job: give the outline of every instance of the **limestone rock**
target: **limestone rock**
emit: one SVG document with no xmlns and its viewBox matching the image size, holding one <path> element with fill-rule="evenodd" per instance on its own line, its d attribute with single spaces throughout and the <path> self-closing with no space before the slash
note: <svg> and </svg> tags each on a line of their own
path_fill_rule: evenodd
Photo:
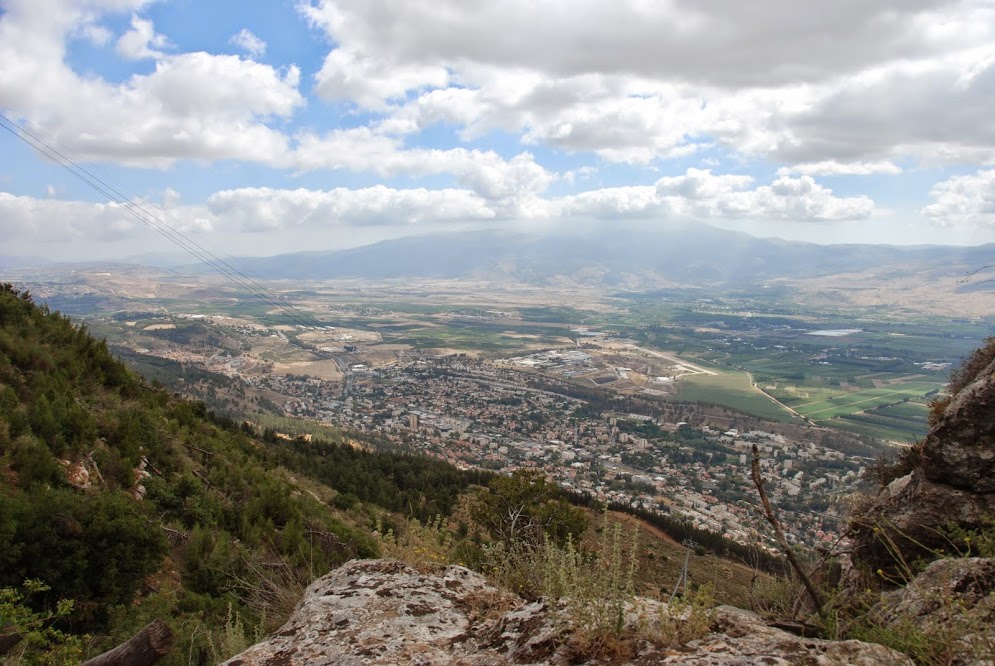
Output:
<svg viewBox="0 0 995 666">
<path fill-rule="evenodd" d="M 913 618 L 920 622 L 949 622 L 953 615 L 961 616 L 972 611 L 989 614 L 983 620 L 995 632 L 995 617 L 987 617 L 995 614 L 995 559 L 971 557 L 941 559 L 932 563 L 905 587 L 886 593 L 873 612 L 883 622 L 890 622 L 902 618 Z"/>
<path fill-rule="evenodd" d="M 870 508 L 854 521 L 855 532 L 853 554 L 854 562 L 873 572 L 880 569 L 888 579 L 900 579 L 905 574 L 907 565 L 919 559 L 930 560 L 936 559 L 941 550 L 948 554 L 951 544 L 942 532 L 948 525 L 953 524 L 969 529 L 985 526 L 995 515 L 995 493 L 978 494 L 929 479 L 918 469 L 913 474 L 896 481 L 883 490 Z"/>
<path fill-rule="evenodd" d="M 883 627 L 891 627 L 907 633 L 914 630 L 929 638 L 935 649 L 944 653 L 944 663 L 957 664 L 990 664 L 995 653 L 995 559 L 977 558 L 949 558 L 935 561 L 905 587 L 886 593 L 871 610 L 869 616 L 872 622 Z"/>
<path fill-rule="evenodd" d="M 91 486 L 90 474 L 83 462 L 76 462 L 68 460 L 58 460 L 64 470 L 66 481 L 70 486 L 79 490 L 88 490 Z"/>
<path fill-rule="evenodd" d="M 995 493 L 995 361 L 969 384 L 954 396 L 940 420 L 931 430 L 924 444 L 923 453 L 923 472 L 931 480 L 975 493 Z"/>
<path fill-rule="evenodd" d="M 428 664 L 446 666 L 495 666 L 501 664 L 549 664 L 585 663 L 560 614 L 541 601 L 529 603 L 489 585 L 483 577 L 463 567 L 451 566 L 438 574 L 425 574 L 399 562 L 387 560 L 361 560 L 350 562 L 311 584 L 291 619 L 272 636 L 224 663 L 228 666 L 280 666 L 332 664 Z M 714 611 L 709 634 L 678 649 L 638 639 L 628 661 L 586 661 L 592 663 L 745 665 L 750 664 L 912 664 L 902 655 L 877 645 L 853 641 L 837 642 L 801 638 L 766 625 L 756 614 L 722 606 Z M 628 609 L 627 621 L 635 632 L 638 614 L 653 618 L 668 611 L 664 603 L 647 599 Z"/>
<path fill-rule="evenodd" d="M 854 563 L 871 571 L 883 570 L 887 578 L 896 579 L 907 570 L 906 565 L 918 559 L 932 560 L 942 556 L 941 549 L 949 553 L 950 543 L 942 531 L 952 523 L 967 530 L 990 525 L 995 512 L 995 370 L 995 361 L 954 396 L 938 422 L 932 427 L 922 445 L 922 464 L 909 475 L 893 481 L 862 514 L 854 519 Z"/>
<path fill-rule="evenodd" d="M 744 666 L 759 664 L 774 666 L 789 666 L 797 664 L 809 664 L 813 666 L 848 664 L 855 666 L 872 666 L 881 664 L 912 665 L 912 661 L 899 653 L 879 645 L 854 640 L 844 641 L 831 641 L 799 637 L 769 626 L 756 614 L 733 607 L 723 606 L 717 609 L 710 633 L 706 638 L 690 642 L 682 653 L 665 656 L 658 661 L 638 662 L 702 666 L 711 665 Z"/>
</svg>

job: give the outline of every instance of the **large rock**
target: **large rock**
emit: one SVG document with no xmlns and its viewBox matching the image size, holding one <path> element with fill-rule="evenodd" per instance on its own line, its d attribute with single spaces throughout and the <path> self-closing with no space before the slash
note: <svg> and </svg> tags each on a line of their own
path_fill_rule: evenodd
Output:
<svg viewBox="0 0 995 666">
<path fill-rule="evenodd" d="M 884 594 L 868 615 L 868 623 L 910 636 L 917 635 L 935 656 L 934 662 L 952 664 L 991 664 L 995 658 L 995 559 L 977 558 L 948 558 L 935 561 L 905 587 Z"/>
<path fill-rule="evenodd" d="M 970 383 L 953 397 L 939 422 L 931 430 L 923 446 L 923 472 L 930 480 L 975 493 L 995 493 L 995 361 Z"/>
<path fill-rule="evenodd" d="M 929 561 L 953 554 L 953 544 L 947 533 L 948 526 L 954 525 L 966 529 L 980 528 L 990 524 L 995 514 L 995 493 L 979 494 L 930 480 L 920 469 L 897 480 L 881 491 L 872 506 L 853 519 L 851 526 L 854 532 L 853 561 L 871 575 L 881 572 L 878 577 L 881 582 L 905 583 L 914 572 L 912 568 L 917 561 Z"/>
<path fill-rule="evenodd" d="M 275 634 L 225 663 L 229 666 L 281 666 L 331 664 L 418 664 L 476 666 L 507 664 L 561 664 L 586 662 L 564 621 L 562 608 L 555 612 L 542 602 L 529 603 L 489 585 L 483 577 L 467 569 L 453 565 L 438 574 L 426 574 L 401 563 L 387 560 L 352 561 L 311 584 L 291 619 Z M 634 640 L 628 661 L 614 660 L 610 663 L 655 664 L 781 665 L 798 664 L 912 664 L 902 655 L 877 645 L 855 641 L 836 642 L 801 638 L 771 627 L 752 613 L 724 606 L 713 612 L 708 635 L 677 648 L 643 639 Z M 641 620 L 668 614 L 666 604 L 642 598 L 628 609 L 628 629 L 634 635 Z M 686 614 L 674 622 L 689 621 Z"/>
<path fill-rule="evenodd" d="M 885 580 L 904 583 L 912 572 L 911 565 L 918 560 L 930 561 L 950 554 L 955 545 L 948 536 L 948 527 L 953 526 L 967 530 L 990 527 L 995 516 L 995 373 L 994 361 L 953 397 L 939 420 L 931 429 L 922 445 L 922 464 L 909 475 L 897 480 L 882 490 L 869 507 L 855 516 L 851 525 L 854 535 L 853 561 L 869 572 L 881 571 Z"/>
</svg>

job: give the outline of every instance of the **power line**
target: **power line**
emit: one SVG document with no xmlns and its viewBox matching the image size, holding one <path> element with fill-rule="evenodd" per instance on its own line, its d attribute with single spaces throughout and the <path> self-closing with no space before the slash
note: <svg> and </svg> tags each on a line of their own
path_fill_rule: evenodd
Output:
<svg viewBox="0 0 995 666">
<path fill-rule="evenodd" d="M 0 112 L 0 125 L 7 131 L 52 161 L 61 166 L 90 187 L 114 203 L 124 208 L 134 217 L 233 283 L 270 306 L 276 308 L 295 323 L 305 327 L 322 327 L 323 324 L 243 273 L 223 259 L 170 225 L 164 220 L 148 209 L 138 200 L 123 194 L 116 188 L 100 178 L 66 154 L 69 150 L 60 150 L 40 136 L 40 129 L 33 132 L 14 122 L 4 114 Z M 162 217 L 168 217 L 163 210 Z"/>
<path fill-rule="evenodd" d="M 95 190 L 115 203 L 123 207 L 135 217 L 235 284 L 266 303 L 282 312 L 298 325 L 307 326 L 321 326 L 320 323 L 246 276 L 213 253 L 168 224 L 142 205 L 99 178 L 37 135 L 11 122 L 7 117 L 0 114 L 0 125 L 38 151 L 67 170 Z"/>
</svg>

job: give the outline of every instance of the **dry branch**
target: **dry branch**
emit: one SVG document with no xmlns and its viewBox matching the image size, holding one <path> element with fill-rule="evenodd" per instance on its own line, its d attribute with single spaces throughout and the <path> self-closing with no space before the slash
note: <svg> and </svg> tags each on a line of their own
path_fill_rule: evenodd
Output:
<svg viewBox="0 0 995 666">
<path fill-rule="evenodd" d="M 813 583 L 809 575 L 805 572 L 792 549 L 780 524 L 775 515 L 771 504 L 764 489 L 764 481 L 761 477 L 759 459 L 758 445 L 752 444 L 752 478 L 760 496 L 763 507 L 765 517 L 774 529 L 775 535 L 790 564 L 800 579 L 813 602 L 817 611 L 821 610 L 824 605 L 822 596 Z"/>
</svg>

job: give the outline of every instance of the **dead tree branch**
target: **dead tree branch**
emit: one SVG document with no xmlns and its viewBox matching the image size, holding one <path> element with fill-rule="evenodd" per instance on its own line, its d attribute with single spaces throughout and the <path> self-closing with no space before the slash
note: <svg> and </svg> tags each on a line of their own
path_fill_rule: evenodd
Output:
<svg viewBox="0 0 995 666">
<path fill-rule="evenodd" d="M 752 444 L 752 478 L 760 496 L 763 507 L 765 517 L 773 528 L 777 539 L 790 564 L 800 579 L 813 602 L 817 611 L 823 608 L 824 602 L 820 593 L 798 560 L 793 549 L 790 545 L 780 524 L 774 513 L 773 509 L 764 489 L 764 481 L 761 477 L 759 451 L 757 445 Z"/>
</svg>

